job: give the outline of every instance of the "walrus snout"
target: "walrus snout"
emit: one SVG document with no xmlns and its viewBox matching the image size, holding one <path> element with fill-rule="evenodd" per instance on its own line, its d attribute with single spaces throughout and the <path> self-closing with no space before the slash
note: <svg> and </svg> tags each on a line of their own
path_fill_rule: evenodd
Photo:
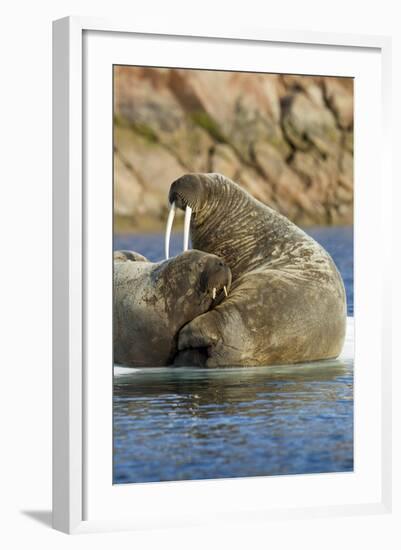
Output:
<svg viewBox="0 0 401 550">
<path fill-rule="evenodd" d="M 203 191 L 201 181 L 201 176 L 194 174 L 188 174 L 181 177 L 172 183 L 169 194 L 170 210 L 167 221 L 165 239 L 165 258 L 169 259 L 169 251 L 170 237 L 175 215 L 176 207 L 185 211 L 184 230 L 183 247 L 183 251 L 187 251 L 189 246 L 189 236 L 192 211 L 196 211 L 201 203 Z"/>
<path fill-rule="evenodd" d="M 199 174 L 194 173 L 183 175 L 171 184 L 168 198 L 170 205 L 170 210 L 167 221 L 165 237 L 165 258 L 169 259 L 169 249 L 170 237 L 176 209 L 177 208 L 185 211 L 183 251 L 188 250 L 191 219 L 192 212 L 196 213 L 201 210 L 206 200 L 207 194 L 207 187 L 210 175 L 206 174 Z"/>
<path fill-rule="evenodd" d="M 169 194 L 169 200 L 170 204 L 175 203 L 176 207 L 184 211 L 188 205 L 194 212 L 201 207 L 204 193 L 204 185 L 202 182 L 203 174 L 187 174 L 180 177 L 171 184 Z"/>
<path fill-rule="evenodd" d="M 211 296 L 215 306 L 222 301 L 224 297 L 227 297 L 231 286 L 232 277 L 230 268 L 224 261 L 217 257 L 208 259 L 205 265 L 205 268 L 200 278 L 200 290 L 205 293 Z"/>
</svg>

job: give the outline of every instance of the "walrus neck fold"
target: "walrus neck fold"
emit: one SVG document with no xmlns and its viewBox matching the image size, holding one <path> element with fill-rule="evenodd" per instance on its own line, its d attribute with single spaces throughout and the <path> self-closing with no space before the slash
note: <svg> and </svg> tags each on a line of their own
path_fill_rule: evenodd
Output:
<svg viewBox="0 0 401 550">
<path fill-rule="evenodd" d="M 245 192 L 233 183 L 229 186 L 223 182 L 218 190 L 218 197 L 211 196 L 203 208 L 193 214 L 191 226 L 191 237 L 194 248 L 206 251 L 211 251 L 224 259 L 231 268 L 234 280 L 241 273 L 255 269 L 259 261 L 255 251 L 259 242 L 264 241 L 266 237 L 266 233 L 263 229 L 260 219 L 252 216 L 252 211 L 255 207 L 253 199 Z"/>
</svg>

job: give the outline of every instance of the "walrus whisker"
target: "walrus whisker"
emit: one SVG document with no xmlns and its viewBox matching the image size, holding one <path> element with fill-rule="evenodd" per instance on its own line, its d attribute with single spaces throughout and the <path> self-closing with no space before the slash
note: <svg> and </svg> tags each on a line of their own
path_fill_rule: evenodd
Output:
<svg viewBox="0 0 401 550">
<path fill-rule="evenodd" d="M 216 293 L 217 291 L 215 287 L 213 288 L 213 292 L 212 297 L 214 301 L 216 297 Z"/>
<path fill-rule="evenodd" d="M 165 243 L 165 255 L 166 259 L 169 259 L 169 250 L 171 231 L 175 215 L 176 206 L 174 200 L 171 204 L 166 226 Z"/>
<path fill-rule="evenodd" d="M 224 288 L 223 286 L 224 290 L 225 296 L 228 297 L 228 294 L 226 286 L 224 284 Z"/>
<path fill-rule="evenodd" d="M 184 251 L 188 251 L 189 239 L 190 225 L 192 209 L 191 207 L 187 205 L 185 210 L 184 229 L 183 250 Z"/>
</svg>

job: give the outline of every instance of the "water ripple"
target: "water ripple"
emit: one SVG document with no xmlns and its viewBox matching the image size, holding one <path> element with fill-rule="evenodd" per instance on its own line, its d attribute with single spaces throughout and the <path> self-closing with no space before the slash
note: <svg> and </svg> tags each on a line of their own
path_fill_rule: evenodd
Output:
<svg viewBox="0 0 401 550">
<path fill-rule="evenodd" d="M 127 483 L 153 481 L 255 476 L 346 471 L 353 470 L 353 325 L 350 324 L 344 355 L 338 360 L 299 366 L 212 369 L 166 368 L 144 369 L 115 369 L 114 399 L 114 483 Z M 353 311 L 353 299 L 352 228 L 318 228 L 309 231 L 331 254 L 343 276 L 347 292 L 349 316 Z M 153 260 L 162 259 L 163 236 L 159 235 L 115 236 L 115 248 L 133 249 Z M 172 241 L 173 254 L 179 253 L 182 241 L 181 235 L 174 234 Z"/>
</svg>

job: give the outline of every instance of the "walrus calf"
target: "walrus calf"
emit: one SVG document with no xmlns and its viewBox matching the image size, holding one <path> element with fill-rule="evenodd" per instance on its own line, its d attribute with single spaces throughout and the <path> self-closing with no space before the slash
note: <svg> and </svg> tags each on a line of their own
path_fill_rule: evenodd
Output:
<svg viewBox="0 0 401 550">
<path fill-rule="evenodd" d="M 173 212 L 177 207 L 186 211 L 186 226 L 190 225 L 190 233 L 194 248 L 215 254 L 223 259 L 231 269 L 232 277 L 231 293 L 216 308 L 197 317 L 186 325 L 179 333 L 178 350 L 175 364 L 204 364 L 208 366 L 285 364 L 335 358 L 341 351 L 345 337 L 346 321 L 346 297 L 342 279 L 331 257 L 316 241 L 282 215 L 258 201 L 231 180 L 219 174 L 188 174 L 178 179 L 170 186 L 169 199 Z M 172 223 L 170 215 L 167 231 L 166 252 Z M 184 247 L 187 241 L 188 226 L 184 232 Z"/>
<path fill-rule="evenodd" d="M 118 251 L 114 253 L 114 303 L 113 328 L 114 362 L 121 365 L 137 367 L 164 366 L 171 363 L 177 350 L 177 334 L 182 327 L 197 316 L 206 312 L 229 292 L 231 281 L 231 273 L 224 261 L 214 255 L 195 250 L 191 250 L 167 261 L 156 263 L 151 263 L 138 253 L 129 251 Z"/>
</svg>

